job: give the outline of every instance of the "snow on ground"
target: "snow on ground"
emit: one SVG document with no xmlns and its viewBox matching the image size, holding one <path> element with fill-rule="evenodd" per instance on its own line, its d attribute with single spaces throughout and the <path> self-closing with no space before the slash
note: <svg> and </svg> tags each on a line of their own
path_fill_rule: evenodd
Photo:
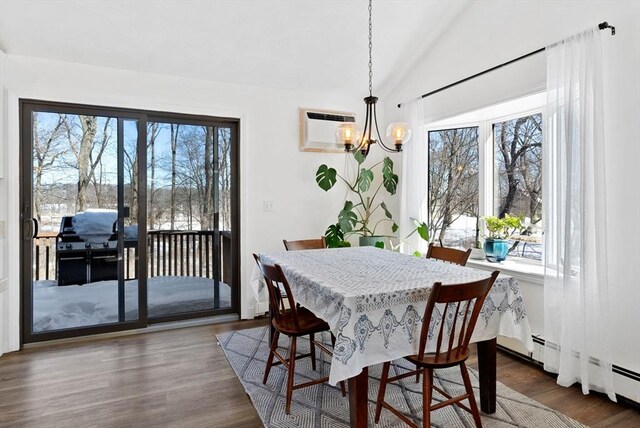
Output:
<svg viewBox="0 0 640 428">
<path fill-rule="evenodd" d="M 117 281 L 105 281 L 80 285 L 58 286 L 56 281 L 50 280 L 33 282 L 33 331 L 38 332 L 118 322 L 118 290 Z M 212 279 L 198 277 L 160 276 L 147 279 L 148 313 L 149 318 L 201 310 L 213 310 L 214 283 Z M 125 319 L 128 321 L 138 319 L 138 285 L 136 280 L 125 281 Z M 220 308 L 227 308 L 231 306 L 230 287 L 221 281 L 219 286 L 220 298 Z"/>
</svg>

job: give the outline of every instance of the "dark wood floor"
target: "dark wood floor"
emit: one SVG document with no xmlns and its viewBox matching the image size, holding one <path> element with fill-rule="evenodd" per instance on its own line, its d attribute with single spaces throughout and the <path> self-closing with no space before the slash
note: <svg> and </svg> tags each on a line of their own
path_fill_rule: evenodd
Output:
<svg viewBox="0 0 640 428">
<path fill-rule="evenodd" d="M 594 428 L 616 427 L 625 428 L 635 428 L 640 427 L 640 410 L 636 407 L 626 403 L 613 403 L 604 394 L 594 393 L 584 395 L 579 385 L 568 388 L 557 386 L 555 377 L 543 371 L 541 367 L 535 364 L 527 362 L 506 352 L 498 351 L 497 362 L 497 379 L 510 388 L 568 416 L 584 424 Z M 477 362 L 474 355 L 469 361 L 469 366 L 477 369 Z"/>
<path fill-rule="evenodd" d="M 227 331 L 266 325 L 266 321 L 261 319 L 106 339 L 25 350 L 0 357 L 0 427 L 114 427 L 137 426 L 214 427 L 261 427 L 258 416 L 215 339 L 215 335 Z M 501 352 L 498 357 L 498 379 L 510 387 L 585 424 L 595 427 L 640 427 L 640 411 L 629 406 L 611 403 L 601 395 L 583 396 L 579 388 L 558 388 L 554 379 L 536 367 Z"/>
</svg>

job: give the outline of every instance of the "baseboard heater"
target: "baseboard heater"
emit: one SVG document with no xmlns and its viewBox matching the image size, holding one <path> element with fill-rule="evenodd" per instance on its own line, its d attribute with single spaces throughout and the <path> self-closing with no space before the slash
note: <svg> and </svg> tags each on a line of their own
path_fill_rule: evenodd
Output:
<svg viewBox="0 0 640 428">
<path fill-rule="evenodd" d="M 543 368 L 543 362 L 535 359 L 528 355 L 523 354 L 506 346 L 497 344 L 497 348 L 504 352 Z M 612 364 L 612 372 L 637 382 L 640 382 L 640 373 L 628 369 L 614 364 Z M 616 394 L 618 400 L 626 402 L 640 409 L 640 403 L 626 397 Z M 543 347 L 547 345 L 543 338 L 536 336 L 532 336 L 533 342 L 542 346 Z M 599 363 L 594 359 L 593 364 Z"/>
</svg>

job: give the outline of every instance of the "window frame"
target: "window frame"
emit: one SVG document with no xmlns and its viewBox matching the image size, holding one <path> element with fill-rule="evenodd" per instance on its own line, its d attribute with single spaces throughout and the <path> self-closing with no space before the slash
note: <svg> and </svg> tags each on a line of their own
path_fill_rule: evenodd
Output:
<svg viewBox="0 0 640 428">
<path fill-rule="evenodd" d="M 460 114 L 453 117 L 440 120 L 425 125 L 423 129 L 426 134 L 427 154 L 427 188 L 426 197 L 422 207 L 422 215 L 428 215 L 430 173 L 429 144 L 429 133 L 433 132 L 472 127 L 478 127 L 478 161 L 479 169 L 478 184 L 479 203 L 478 210 L 480 217 L 491 216 L 495 213 L 494 185 L 496 177 L 495 162 L 495 149 L 494 124 L 536 114 L 541 114 L 543 126 L 543 151 L 544 149 L 544 125 L 547 121 L 547 114 L 545 106 L 541 101 L 536 99 L 545 93 L 537 93 L 521 98 L 502 102 L 470 112 Z M 491 110 L 505 107 L 512 101 L 523 101 L 531 106 L 517 108 L 507 114 L 490 113 Z M 510 254 L 509 259 L 517 263 L 520 259 L 524 263 L 542 265 L 542 260 L 529 259 Z M 464 120 L 463 118 L 471 114 L 476 114 L 482 117 L 475 120 Z M 543 220 L 545 216 L 545 207 L 543 204 L 542 212 Z"/>
</svg>

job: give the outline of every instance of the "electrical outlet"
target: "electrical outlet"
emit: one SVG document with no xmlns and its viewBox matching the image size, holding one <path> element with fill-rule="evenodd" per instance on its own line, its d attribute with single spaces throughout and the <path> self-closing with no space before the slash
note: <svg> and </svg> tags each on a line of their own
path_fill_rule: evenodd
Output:
<svg viewBox="0 0 640 428">
<path fill-rule="evenodd" d="M 275 201 L 271 200 L 263 200 L 263 211 L 266 212 L 274 212 L 275 210 L 275 205 L 276 207 Z"/>
</svg>

